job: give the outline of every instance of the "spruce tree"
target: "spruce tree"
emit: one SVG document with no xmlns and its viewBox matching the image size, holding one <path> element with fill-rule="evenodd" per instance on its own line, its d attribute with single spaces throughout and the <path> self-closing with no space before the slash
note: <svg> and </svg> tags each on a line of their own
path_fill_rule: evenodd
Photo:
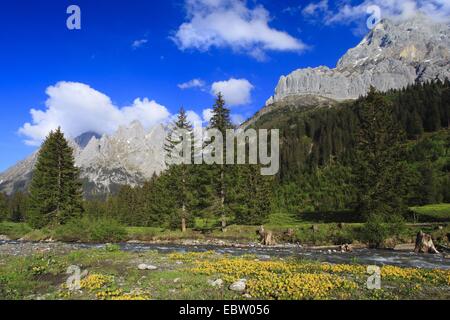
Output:
<svg viewBox="0 0 450 320">
<path fill-rule="evenodd" d="M 189 210 L 192 199 L 191 184 L 192 180 L 191 177 L 193 157 L 194 150 L 192 146 L 193 142 L 193 126 L 188 120 L 184 108 L 180 108 L 177 118 L 172 124 L 168 135 L 166 139 L 165 147 L 166 155 L 169 159 L 167 176 L 170 187 L 169 191 L 176 195 L 175 211 L 179 219 L 182 233 L 187 232 L 187 221 L 189 217 Z M 178 157 L 181 163 L 170 163 L 170 160 L 174 160 Z M 184 154 L 185 148 L 189 149 L 190 154 Z M 189 161 L 186 164 L 185 160 Z"/>
<path fill-rule="evenodd" d="M 215 193 L 215 198 L 212 203 L 213 207 L 217 209 L 217 213 L 220 219 L 222 231 L 225 232 L 227 227 L 227 210 L 226 206 L 227 202 L 227 188 L 229 188 L 229 180 L 233 173 L 233 166 L 227 165 L 225 164 L 227 155 L 226 152 L 226 130 L 233 128 L 230 117 L 230 110 L 226 107 L 223 95 L 219 93 L 215 102 L 212 113 L 213 114 L 208 128 L 211 129 L 217 129 L 222 133 L 223 139 L 223 148 L 222 152 L 223 160 L 223 164 L 214 165 L 212 169 L 214 170 L 213 178 L 213 182 Z"/>
<path fill-rule="evenodd" d="M 265 223 L 271 211 L 272 199 L 272 184 L 275 177 L 269 176 L 262 176 L 260 173 L 261 167 L 258 165 L 240 165 L 237 170 L 234 181 L 235 187 L 230 191 L 232 199 L 230 206 L 235 214 L 235 222 L 239 224 L 252 225 L 261 225 Z"/>
<path fill-rule="evenodd" d="M 0 222 L 6 219 L 8 215 L 8 200 L 7 196 L 4 193 L 0 193 Z"/>
<path fill-rule="evenodd" d="M 404 161 L 403 163 L 404 149 L 403 144 L 405 136 L 398 123 L 394 120 L 392 107 L 386 100 L 384 96 L 372 88 L 360 109 L 360 119 L 361 125 L 356 148 L 356 161 L 354 165 L 354 169 L 358 194 L 358 209 L 368 220 L 373 216 L 377 216 L 377 221 L 395 221 L 399 219 L 405 208 L 404 199 L 406 193 Z"/>
<path fill-rule="evenodd" d="M 29 192 L 30 193 L 29 202 L 28 220 L 31 225 L 36 228 L 41 228 L 49 225 L 53 226 L 64 224 L 71 219 L 79 216 L 83 213 L 81 184 L 79 180 L 79 172 L 74 163 L 73 149 L 69 145 L 60 128 L 55 131 L 51 131 L 40 149 Z"/>
<path fill-rule="evenodd" d="M 18 191 L 11 196 L 9 202 L 9 219 L 13 222 L 21 222 L 25 220 L 26 218 L 27 206 L 28 198 L 26 194 L 20 191 Z"/>
</svg>

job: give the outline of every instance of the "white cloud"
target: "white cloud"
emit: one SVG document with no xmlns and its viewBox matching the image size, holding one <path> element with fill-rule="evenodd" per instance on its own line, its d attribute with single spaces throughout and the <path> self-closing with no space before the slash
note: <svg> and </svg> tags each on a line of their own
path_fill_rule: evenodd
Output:
<svg viewBox="0 0 450 320">
<path fill-rule="evenodd" d="M 247 104 L 251 102 L 251 91 L 255 88 L 248 80 L 244 79 L 236 79 L 232 78 L 225 81 L 213 82 L 211 89 L 211 93 L 216 96 L 219 92 L 223 94 L 226 103 L 230 106 L 236 106 L 243 105 Z"/>
<path fill-rule="evenodd" d="M 163 106 L 146 98 L 142 99 L 136 99 L 131 106 L 127 106 L 120 108 L 114 105 L 109 97 L 85 84 L 72 82 L 60 82 L 55 85 L 48 87 L 46 91 L 48 98 L 45 104 L 47 109 L 43 110 L 31 109 L 32 123 L 26 123 L 19 129 L 19 133 L 26 138 L 25 142 L 30 145 L 39 145 L 49 132 L 60 126 L 65 133 L 71 137 L 75 137 L 87 131 L 93 131 L 100 134 L 113 133 L 119 126 L 128 124 L 137 119 L 147 128 L 168 118 L 170 115 L 169 111 Z"/>
<path fill-rule="evenodd" d="M 304 16 L 313 16 L 320 17 L 328 25 L 336 23 L 348 24 L 368 18 L 367 9 L 369 6 L 376 5 L 381 9 L 381 18 L 386 18 L 397 21 L 409 19 L 420 13 L 438 22 L 450 22 L 450 0 L 366 0 L 358 5 L 352 5 L 347 2 L 343 2 L 334 9 L 330 8 L 326 0 L 310 4 L 303 11 Z"/>
<path fill-rule="evenodd" d="M 180 26 L 173 38 L 178 47 L 182 50 L 189 49 L 196 49 L 202 51 L 206 51 L 213 47 L 222 48 L 230 48 L 234 51 L 248 54 L 260 60 L 265 58 L 266 51 L 293 51 L 300 52 L 306 49 L 306 45 L 300 40 L 293 37 L 286 32 L 277 30 L 269 26 L 270 14 L 263 6 L 259 5 L 249 8 L 245 0 L 185 0 L 188 21 Z"/>
<path fill-rule="evenodd" d="M 199 79 L 193 79 L 189 81 L 184 83 L 178 84 L 178 87 L 183 90 L 193 88 L 202 88 L 205 86 L 205 82 L 203 80 Z"/>
<path fill-rule="evenodd" d="M 202 114 L 203 118 L 203 121 L 207 123 L 210 121 L 213 115 L 213 110 L 210 108 L 203 110 Z"/>
<path fill-rule="evenodd" d="M 245 122 L 245 120 L 246 120 L 244 116 L 240 114 L 231 114 L 230 119 L 231 117 L 231 121 L 233 124 L 238 126 Z"/>
<path fill-rule="evenodd" d="M 148 43 L 148 40 L 146 39 L 139 39 L 141 40 L 136 40 L 132 43 L 132 47 L 133 49 L 137 49 L 141 47 L 142 47 Z"/>
<path fill-rule="evenodd" d="M 327 12 L 329 9 L 328 4 L 328 0 L 323 0 L 315 4 L 314 2 L 313 2 L 309 4 L 302 10 L 302 14 L 305 15 L 314 15 L 320 12 Z"/>
</svg>

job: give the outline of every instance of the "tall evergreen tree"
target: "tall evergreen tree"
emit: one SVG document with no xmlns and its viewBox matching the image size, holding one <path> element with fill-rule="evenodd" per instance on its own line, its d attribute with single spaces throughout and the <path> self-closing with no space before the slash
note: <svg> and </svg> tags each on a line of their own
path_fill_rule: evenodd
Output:
<svg viewBox="0 0 450 320">
<path fill-rule="evenodd" d="M 275 177 L 267 176 L 263 176 L 259 173 L 261 169 L 259 165 L 239 165 L 234 183 L 235 186 L 232 190 L 232 194 L 233 200 L 230 206 L 235 213 L 235 222 L 239 224 L 252 225 L 260 225 L 265 223 L 271 211 L 272 199 L 272 184 Z"/>
<path fill-rule="evenodd" d="M 179 158 L 179 163 L 168 163 L 168 176 L 170 187 L 169 191 L 177 195 L 176 197 L 175 210 L 178 214 L 182 232 L 187 232 L 187 221 L 189 217 L 189 208 L 192 201 L 191 182 L 191 178 L 194 148 L 193 147 L 193 126 L 188 120 L 184 108 L 180 108 L 176 121 L 172 123 L 170 132 L 166 140 L 165 146 L 166 156 L 171 160 L 177 160 L 174 158 Z M 183 153 L 188 150 L 188 154 Z"/>
<path fill-rule="evenodd" d="M 6 219 L 8 215 L 8 200 L 7 196 L 4 193 L 0 193 L 0 222 Z"/>
<path fill-rule="evenodd" d="M 226 207 L 227 195 L 227 190 L 228 186 L 227 181 L 233 173 L 233 166 L 227 165 L 224 163 L 227 156 L 226 151 L 226 146 L 227 142 L 226 135 L 226 130 L 233 128 L 230 117 L 230 111 L 226 106 L 223 95 L 219 93 L 213 107 L 212 115 L 209 126 L 210 129 L 217 129 L 222 133 L 223 139 L 223 149 L 221 152 L 224 160 L 222 164 L 213 166 L 213 170 L 217 173 L 213 174 L 213 181 L 215 192 L 215 199 L 213 202 L 214 207 L 218 208 L 218 214 L 220 218 L 222 231 L 226 232 L 227 224 L 227 211 Z"/>
<path fill-rule="evenodd" d="M 69 145 L 60 128 L 55 131 L 51 131 L 40 149 L 30 188 L 30 198 L 28 216 L 28 220 L 31 225 L 36 228 L 42 228 L 43 226 L 65 224 L 70 219 L 81 215 L 83 211 L 82 200 L 81 184 L 79 180 L 79 172 L 74 163 L 73 149 Z"/>
<path fill-rule="evenodd" d="M 13 221 L 14 222 L 20 222 L 25 221 L 26 217 L 28 199 L 27 195 L 20 191 L 15 193 L 10 197 L 9 204 L 9 220 Z"/>
<path fill-rule="evenodd" d="M 376 217 L 378 221 L 397 221 L 404 209 L 404 196 L 406 193 L 404 164 L 402 160 L 404 153 L 403 149 L 404 133 L 399 127 L 398 122 L 394 121 L 392 106 L 387 102 L 385 97 L 372 88 L 360 109 L 360 120 L 361 124 L 356 151 L 356 162 L 354 166 L 358 196 L 358 209 L 367 218 Z"/>
</svg>

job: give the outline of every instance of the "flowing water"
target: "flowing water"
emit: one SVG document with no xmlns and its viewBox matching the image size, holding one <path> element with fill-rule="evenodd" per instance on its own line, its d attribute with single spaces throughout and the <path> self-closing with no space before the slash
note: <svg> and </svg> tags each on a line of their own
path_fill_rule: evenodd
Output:
<svg viewBox="0 0 450 320">
<path fill-rule="evenodd" d="M 257 246 L 251 247 L 232 247 L 208 245 L 199 245 L 153 244 L 124 243 L 119 245 L 121 250 L 133 252 L 157 251 L 161 253 L 186 252 L 197 252 L 214 251 L 220 254 L 227 254 L 235 256 L 240 256 L 248 254 L 256 255 L 261 260 L 268 259 L 275 257 L 279 258 L 294 257 L 310 260 L 334 263 L 354 263 L 368 265 L 392 265 L 396 266 L 433 269 L 445 269 L 450 270 L 450 259 L 446 259 L 441 255 L 416 254 L 412 252 L 406 252 L 389 250 L 357 249 L 350 253 L 346 253 L 334 252 L 330 250 L 311 250 L 295 246 L 279 247 L 263 247 Z M 50 252 L 55 249 L 66 252 L 80 249 L 99 248 L 104 248 L 106 244 L 82 244 L 52 243 L 39 243 L 15 241 L 0 241 L 0 254 L 4 253 L 17 256 L 29 254 L 35 252 Z"/>
</svg>

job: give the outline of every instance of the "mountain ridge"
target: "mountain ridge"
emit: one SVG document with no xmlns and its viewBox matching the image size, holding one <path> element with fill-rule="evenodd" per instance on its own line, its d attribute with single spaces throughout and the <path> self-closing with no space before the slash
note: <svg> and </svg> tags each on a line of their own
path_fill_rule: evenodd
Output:
<svg viewBox="0 0 450 320">
<path fill-rule="evenodd" d="M 357 46 L 348 50 L 339 60 L 335 68 L 322 67 L 298 69 L 286 76 L 281 77 L 275 90 L 275 94 L 266 101 L 267 106 L 291 96 L 316 95 L 339 101 L 356 99 L 366 94 L 371 86 L 383 92 L 392 89 L 400 89 L 416 82 L 424 82 L 437 79 L 443 80 L 450 75 L 450 25 L 441 23 L 435 23 L 421 14 L 411 19 L 400 22 L 393 22 L 387 19 L 383 20 L 370 31 Z"/>
<path fill-rule="evenodd" d="M 165 136 L 165 129 L 163 125 L 157 125 L 146 131 L 139 121 L 134 121 L 128 126 L 122 126 L 114 134 L 101 136 L 92 132 L 87 132 L 73 139 L 69 139 L 69 143 L 74 151 L 75 164 L 80 170 L 80 177 L 82 181 L 86 197 L 103 196 L 115 191 L 122 185 L 138 186 L 155 173 L 159 173 L 165 169 L 163 144 Z M 17 191 L 25 191 L 31 180 L 33 170 L 39 154 L 39 149 L 28 157 L 0 174 L 0 191 L 10 195 Z"/>
</svg>

